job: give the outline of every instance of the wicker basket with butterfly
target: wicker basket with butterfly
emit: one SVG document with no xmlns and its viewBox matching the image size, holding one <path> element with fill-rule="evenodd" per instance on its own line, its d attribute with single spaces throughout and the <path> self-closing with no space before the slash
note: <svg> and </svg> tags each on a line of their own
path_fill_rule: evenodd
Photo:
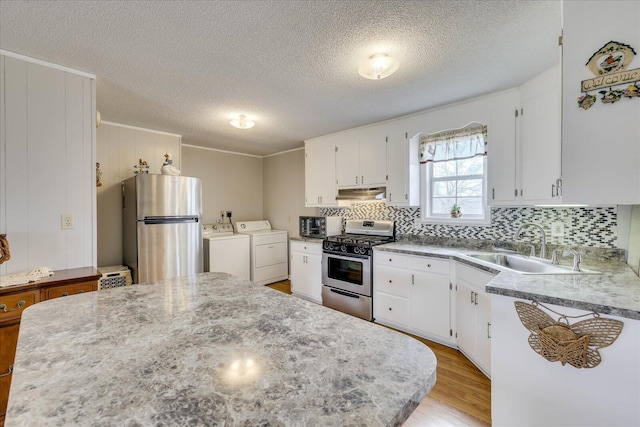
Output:
<svg viewBox="0 0 640 427">
<path fill-rule="evenodd" d="M 530 304 L 522 302 L 515 302 L 515 308 L 522 323 L 531 333 L 528 339 L 529 344 L 534 351 L 546 359 L 552 362 L 560 361 L 563 366 L 567 363 L 577 368 L 593 368 L 601 362 L 601 356 L 598 349 L 611 345 L 619 336 L 623 327 L 623 322 L 617 320 L 600 317 L 598 313 L 590 313 L 579 316 L 569 316 L 558 313 L 535 301 Z M 538 305 L 560 316 L 557 321 L 538 307 Z M 569 318 L 588 317 L 592 317 L 570 324 Z"/>
</svg>

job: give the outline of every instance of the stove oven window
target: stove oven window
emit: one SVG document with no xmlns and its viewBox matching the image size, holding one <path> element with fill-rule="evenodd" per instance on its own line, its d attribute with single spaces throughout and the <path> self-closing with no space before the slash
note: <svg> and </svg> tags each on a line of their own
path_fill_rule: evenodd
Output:
<svg viewBox="0 0 640 427">
<path fill-rule="evenodd" d="M 329 257 L 328 260 L 328 274 L 330 278 L 359 285 L 363 285 L 363 262 L 359 260 L 348 260 Z"/>
</svg>

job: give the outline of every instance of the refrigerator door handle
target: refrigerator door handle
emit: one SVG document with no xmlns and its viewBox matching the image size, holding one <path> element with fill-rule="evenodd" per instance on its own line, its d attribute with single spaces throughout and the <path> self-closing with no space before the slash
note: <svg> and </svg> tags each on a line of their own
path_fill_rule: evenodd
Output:
<svg viewBox="0 0 640 427">
<path fill-rule="evenodd" d="M 145 225 L 146 224 L 162 224 L 183 223 L 191 223 L 191 222 L 195 223 L 199 222 L 199 218 L 196 216 L 184 216 L 182 217 L 145 217 L 143 221 Z"/>
</svg>

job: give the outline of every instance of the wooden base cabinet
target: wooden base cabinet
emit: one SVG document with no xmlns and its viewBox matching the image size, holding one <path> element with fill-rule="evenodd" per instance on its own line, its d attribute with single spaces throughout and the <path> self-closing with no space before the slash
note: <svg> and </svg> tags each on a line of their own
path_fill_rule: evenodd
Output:
<svg viewBox="0 0 640 427">
<path fill-rule="evenodd" d="M 322 244 L 313 242 L 302 242 L 290 240 L 291 260 L 290 266 L 291 276 L 291 289 L 293 294 L 320 304 L 322 303 L 321 290 L 322 292 L 322 272 L 321 268 L 322 256 Z"/>
<path fill-rule="evenodd" d="M 495 276 L 482 270 L 459 263 L 456 263 L 456 340 L 458 348 L 482 371 L 489 377 L 491 373 L 491 299 L 484 290 L 485 285 Z"/>
<path fill-rule="evenodd" d="M 374 255 L 374 317 L 376 322 L 384 324 L 448 345 L 454 345 L 451 314 L 452 288 L 450 280 L 450 260 L 377 251 Z"/>
<path fill-rule="evenodd" d="M 55 271 L 53 276 L 25 285 L 7 287 L 0 289 L 0 427 L 4 426 L 4 421 L 7 405 L 18 338 L 21 315 L 26 308 L 41 301 L 54 298 L 97 290 L 100 273 L 92 267 Z"/>
</svg>

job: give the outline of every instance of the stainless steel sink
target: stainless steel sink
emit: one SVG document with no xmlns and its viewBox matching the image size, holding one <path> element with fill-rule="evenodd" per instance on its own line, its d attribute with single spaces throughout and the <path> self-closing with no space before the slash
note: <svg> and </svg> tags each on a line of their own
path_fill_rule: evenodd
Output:
<svg viewBox="0 0 640 427">
<path fill-rule="evenodd" d="M 600 274 L 599 272 L 588 270 L 575 271 L 570 267 L 551 264 L 549 261 L 531 258 L 520 255 L 514 255 L 499 253 L 486 253 L 484 254 L 467 254 L 467 256 L 476 260 L 495 265 L 503 269 L 507 269 L 521 274 L 540 275 L 567 274 L 571 275 L 592 274 Z"/>
</svg>

